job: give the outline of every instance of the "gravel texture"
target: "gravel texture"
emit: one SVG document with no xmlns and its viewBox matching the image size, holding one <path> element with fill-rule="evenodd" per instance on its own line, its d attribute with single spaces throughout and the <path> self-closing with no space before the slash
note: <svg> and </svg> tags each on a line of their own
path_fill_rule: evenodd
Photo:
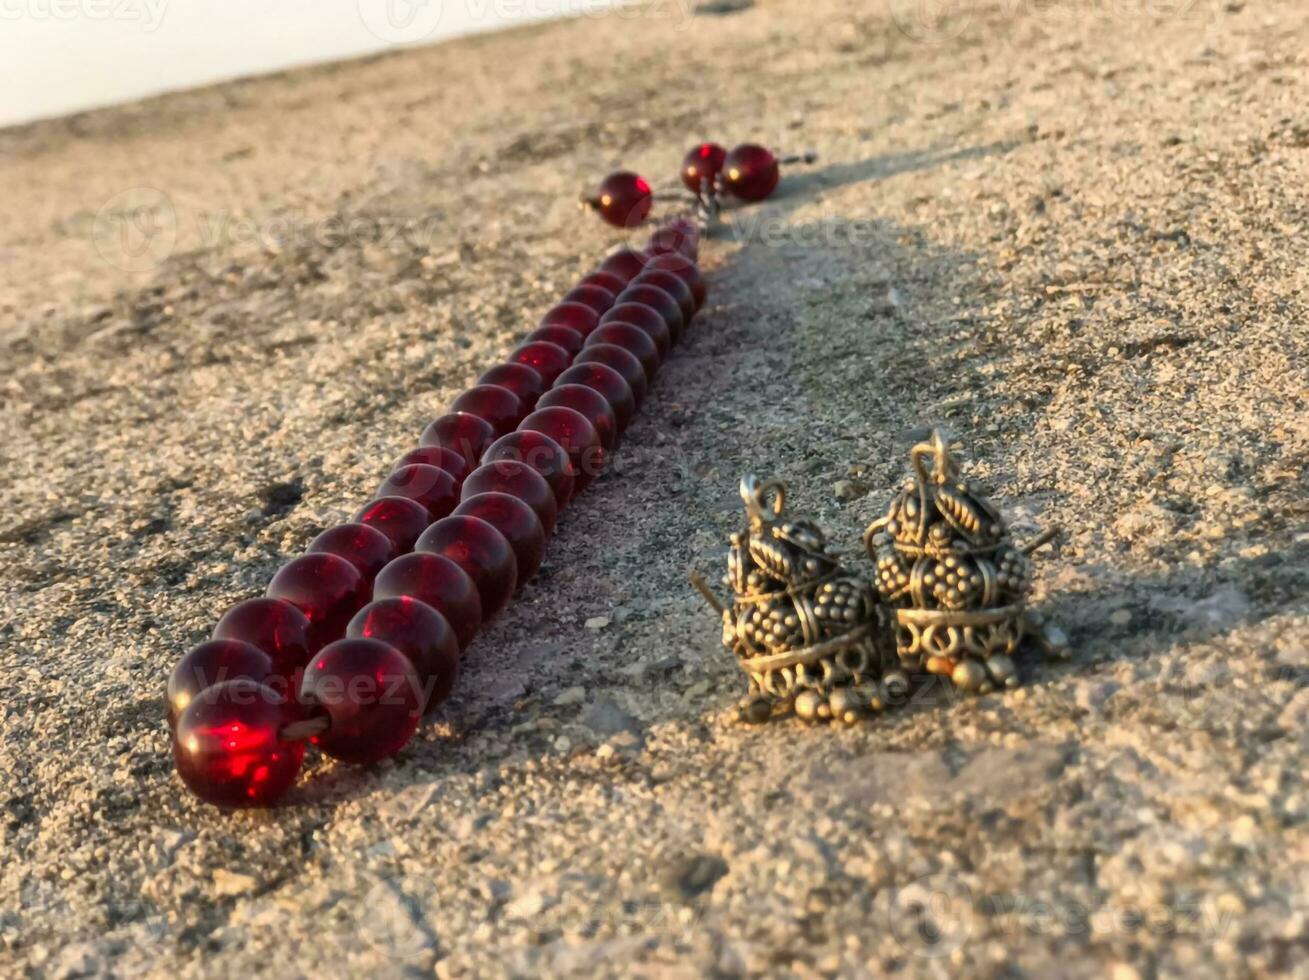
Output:
<svg viewBox="0 0 1309 980">
<path fill-rule="evenodd" d="M 1 444 L 0 973 L 21 976 L 947 976 L 1308 976 L 1309 512 L 1306 502 L 1309 276 L 1309 10 L 1286 2 L 807 2 L 655 6 L 641 17 L 588 18 L 192 92 L 0 133 Z M 765 206 L 739 211 L 705 252 L 714 293 L 686 342 L 662 372 L 614 467 L 562 520 L 541 576 L 474 645 L 457 696 L 394 763 L 368 772 L 315 760 L 284 808 L 225 815 L 190 798 L 173 775 L 160 695 L 172 662 L 324 527 L 347 517 L 432 418 L 618 239 L 574 207 L 583 185 L 619 164 L 667 179 L 686 146 L 706 134 L 822 153 Z M 776 476 L 862 570 L 857 540 L 906 475 L 906 450 L 931 424 L 945 427 L 1023 538 L 1054 524 L 1066 533 L 1038 562 L 1036 605 L 1072 637 L 1071 660 L 1027 663 L 1024 689 L 970 700 L 936 688 L 864 727 L 736 726 L 730 713 L 744 680 L 719 645 L 719 623 L 686 581 L 692 567 L 718 577 L 743 471 Z"/>
</svg>

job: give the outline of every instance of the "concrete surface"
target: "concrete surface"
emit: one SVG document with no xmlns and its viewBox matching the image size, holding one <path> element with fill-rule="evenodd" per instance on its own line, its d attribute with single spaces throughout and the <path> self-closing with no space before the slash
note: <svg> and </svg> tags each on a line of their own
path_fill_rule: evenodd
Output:
<svg viewBox="0 0 1309 980">
<path fill-rule="evenodd" d="M 0 671 L 0 971 L 15 976 L 947 976 L 1306 976 L 1309 531 L 1307 525 L 1309 9 L 1287 2 L 948 3 L 807 1 L 688 16 L 684 5 L 563 23 L 209 89 L 0 132 L 0 339 L 3 349 Z M 704 135 L 821 152 L 765 207 L 740 211 L 706 253 L 714 294 L 688 340 L 661 374 L 616 466 L 563 518 L 541 578 L 476 644 L 456 698 L 395 763 L 370 773 L 315 760 L 285 808 L 226 816 L 191 799 L 172 773 L 160 694 L 172 662 L 324 526 L 347 517 L 436 413 L 619 239 L 574 209 L 579 189 L 620 163 L 669 183 L 683 149 Z M 718 644 L 719 624 L 685 580 L 692 566 L 718 575 L 742 471 L 779 476 L 861 568 L 857 539 L 905 475 L 907 447 L 930 423 L 947 427 L 1022 535 L 1055 523 L 1067 534 L 1038 564 L 1037 603 L 1073 637 L 1069 663 L 1029 663 L 1023 690 L 966 701 L 938 691 L 859 729 L 737 727 L 729 715 L 742 681 Z"/>
</svg>

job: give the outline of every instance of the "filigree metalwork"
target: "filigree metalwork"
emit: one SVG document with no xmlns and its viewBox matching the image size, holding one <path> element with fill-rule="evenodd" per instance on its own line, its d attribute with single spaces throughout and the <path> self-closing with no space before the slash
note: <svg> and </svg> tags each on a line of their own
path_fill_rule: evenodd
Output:
<svg viewBox="0 0 1309 980">
<path fill-rule="evenodd" d="M 909 454 L 915 475 L 889 507 L 886 516 L 871 524 L 864 535 L 864 546 L 876 566 L 875 584 L 881 599 L 894 611 L 897 654 L 903 667 L 910 672 L 923 671 L 947 676 L 961 689 L 981 692 L 1019 684 L 1014 657 L 1024 637 L 1032 636 L 1050 652 L 1060 653 L 1067 643 L 1059 630 L 1043 626 L 1025 606 L 1030 589 L 1030 553 L 1055 536 L 1049 531 L 1022 548 L 1015 545 L 998 510 L 961 477 L 958 463 L 936 430 L 928 442 L 916 445 Z"/>
<path fill-rule="evenodd" d="M 749 521 L 745 530 L 731 535 L 725 583 L 734 596 L 729 606 L 719 601 L 698 575 L 692 575 L 696 585 L 723 619 L 723 645 L 730 649 L 749 678 L 749 692 L 741 704 L 742 718 L 758 722 L 789 709 L 810 721 L 829 717 L 852 722 L 866 711 L 880 709 L 889 699 L 886 683 L 899 684 L 899 677 L 883 678 L 882 617 L 870 586 L 847 572 L 828 550 L 825 535 L 813 522 L 784 516 L 785 486 L 778 481 L 746 476 L 739 487 Z"/>
</svg>

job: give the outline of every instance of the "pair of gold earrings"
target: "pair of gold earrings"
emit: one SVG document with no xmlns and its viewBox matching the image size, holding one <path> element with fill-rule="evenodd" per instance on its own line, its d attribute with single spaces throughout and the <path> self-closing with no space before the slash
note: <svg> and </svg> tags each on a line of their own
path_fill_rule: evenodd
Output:
<svg viewBox="0 0 1309 980">
<path fill-rule="evenodd" d="M 871 582 L 844 567 L 829 550 L 824 533 L 814 522 L 785 516 L 785 487 L 780 481 L 744 476 L 740 488 L 748 519 L 747 528 L 732 535 L 724 584 L 733 592 L 730 604 L 721 602 L 698 574 L 691 580 L 723 619 L 723 642 L 749 677 L 749 690 L 741 705 L 741 718 L 756 723 L 791 711 L 807 720 L 834 719 L 849 722 L 903 700 L 923 674 L 944 677 L 961 690 L 980 693 L 1018 686 L 1016 655 L 1027 638 L 1052 655 L 1066 654 L 1067 640 L 1057 627 L 1044 624 L 1026 605 L 1031 586 L 1029 556 L 1058 533 L 1049 530 L 1022 547 L 1015 545 L 998 510 L 960 475 L 959 465 L 937 430 L 928 441 L 914 446 L 909 455 L 914 474 L 881 518 L 869 525 L 862 542 L 876 569 Z"/>
</svg>

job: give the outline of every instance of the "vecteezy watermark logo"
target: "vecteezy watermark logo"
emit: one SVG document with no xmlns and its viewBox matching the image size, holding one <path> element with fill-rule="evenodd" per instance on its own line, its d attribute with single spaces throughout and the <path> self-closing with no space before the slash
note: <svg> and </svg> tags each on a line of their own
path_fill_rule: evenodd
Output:
<svg viewBox="0 0 1309 980">
<path fill-rule="evenodd" d="M 444 0 L 357 0 L 357 7 L 361 20 L 370 33 L 382 41 L 392 44 L 412 44 L 422 41 L 436 32 L 443 17 Z"/>
<path fill-rule="evenodd" d="M 161 23 L 167 6 L 167 0 L 0 0 L 0 20 L 58 21 L 63 22 L 77 20 L 133 22 L 141 24 L 143 32 L 150 33 L 157 30 Z"/>
<path fill-rule="evenodd" d="M 366 919 L 369 926 L 361 931 L 366 943 L 388 959 L 417 966 L 431 959 L 437 947 L 437 939 L 430 923 L 434 919 L 439 900 L 435 885 L 429 880 L 413 876 L 400 876 L 378 880 L 365 894 L 359 909 L 360 919 Z"/>
<path fill-rule="evenodd" d="M 170 256 L 177 242 L 178 228 L 177 214 L 172 201 L 163 191 L 150 187 L 138 187 L 123 191 L 108 200 L 96 214 L 91 232 L 96 249 L 104 260 L 125 271 L 142 272 L 156 267 Z"/>
<path fill-rule="evenodd" d="M 889 893 L 888 916 L 890 930 L 907 954 L 928 958 L 950 957 L 984 927 L 987 935 L 1061 936 L 1197 936 L 1216 937 L 1230 934 L 1236 912 L 1222 902 L 1206 903 L 1184 900 L 1167 903 L 1117 903 L 1086 904 L 1068 896 L 1037 897 L 1011 893 L 977 893 L 947 873 L 937 873 L 913 881 Z"/>
<path fill-rule="evenodd" d="M 976 0 L 893 0 L 891 12 L 893 20 L 901 32 L 912 41 L 924 43 L 943 43 L 957 39 L 968 29 L 972 19 L 972 6 Z"/>
<path fill-rule="evenodd" d="M 890 930 L 904 949 L 916 955 L 931 958 L 948 956 L 962 947 L 973 932 L 974 901 L 970 888 L 947 874 L 940 873 L 920 878 L 892 891 L 888 912 Z"/>
</svg>

